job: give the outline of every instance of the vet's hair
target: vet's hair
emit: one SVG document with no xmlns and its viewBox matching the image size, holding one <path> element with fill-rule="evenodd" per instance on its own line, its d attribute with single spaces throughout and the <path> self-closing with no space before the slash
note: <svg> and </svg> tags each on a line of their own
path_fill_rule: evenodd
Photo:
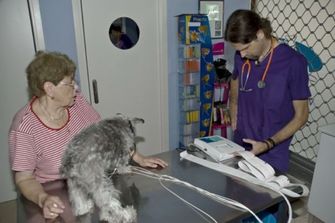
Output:
<svg viewBox="0 0 335 223">
<path fill-rule="evenodd" d="M 225 40 L 234 43 L 238 43 L 245 44 L 249 43 L 257 38 L 257 31 L 262 30 L 266 38 L 270 38 L 272 34 L 272 28 L 269 20 L 261 17 L 256 13 L 250 10 L 235 10 L 228 19 L 226 25 L 224 37 Z"/>
</svg>

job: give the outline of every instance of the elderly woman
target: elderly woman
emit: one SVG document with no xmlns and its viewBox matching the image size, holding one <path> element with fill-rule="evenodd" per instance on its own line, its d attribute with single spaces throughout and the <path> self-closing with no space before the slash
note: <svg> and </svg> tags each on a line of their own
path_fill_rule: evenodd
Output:
<svg viewBox="0 0 335 223">
<path fill-rule="evenodd" d="M 55 52 L 43 52 L 39 51 L 26 70 L 29 90 L 33 98 L 22 108 L 17 113 L 13 119 L 9 132 L 9 143 L 11 168 L 14 173 L 15 182 L 22 195 L 27 199 L 38 205 L 42 210 L 44 218 L 49 219 L 53 219 L 63 212 L 68 211 L 65 202 L 59 197 L 47 193 L 41 184 L 60 179 L 59 170 L 63 153 L 67 144 L 79 131 L 87 126 L 100 120 L 100 116 L 94 109 L 77 90 L 74 75 L 76 67 L 74 63 L 66 55 Z M 143 167 L 155 167 L 160 166 L 164 168 L 168 165 L 163 160 L 156 158 L 145 157 L 137 152 L 133 156 L 133 160 Z"/>
</svg>

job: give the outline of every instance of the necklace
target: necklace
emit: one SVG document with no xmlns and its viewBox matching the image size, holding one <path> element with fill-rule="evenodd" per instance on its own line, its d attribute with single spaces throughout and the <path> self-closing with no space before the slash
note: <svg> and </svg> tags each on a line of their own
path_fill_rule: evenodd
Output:
<svg viewBox="0 0 335 223">
<path fill-rule="evenodd" d="M 53 122 L 57 122 L 63 119 L 65 114 L 65 109 L 61 111 L 63 112 L 58 116 L 60 117 L 56 117 L 50 114 L 47 110 L 45 106 L 40 102 L 39 104 L 41 109 L 46 116 L 48 120 L 49 121 Z"/>
</svg>

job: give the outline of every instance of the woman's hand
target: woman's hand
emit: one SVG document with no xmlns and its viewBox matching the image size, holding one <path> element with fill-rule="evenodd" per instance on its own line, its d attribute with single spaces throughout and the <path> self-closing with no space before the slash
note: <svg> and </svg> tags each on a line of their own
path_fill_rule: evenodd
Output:
<svg viewBox="0 0 335 223">
<path fill-rule="evenodd" d="M 257 141 L 250 139 L 243 139 L 243 142 L 248 143 L 252 145 L 252 149 L 253 150 L 249 151 L 255 155 L 257 155 L 265 152 L 269 149 L 266 143 L 262 141 Z"/>
<path fill-rule="evenodd" d="M 23 195 L 29 200 L 33 202 L 39 206 L 43 210 L 43 214 L 44 218 L 49 219 L 53 219 L 58 218 L 59 214 L 63 213 L 65 207 L 63 203 L 59 197 L 50 195 L 45 192 L 41 184 L 37 181 L 33 175 L 32 171 L 23 171 L 21 172 L 15 172 L 15 182 L 18 187 Z"/>
<path fill-rule="evenodd" d="M 47 219 L 53 219 L 57 218 L 60 214 L 64 212 L 65 205 L 63 203 L 58 196 L 46 195 L 46 196 L 42 202 L 43 216 Z"/>
<path fill-rule="evenodd" d="M 164 168 L 168 166 L 168 164 L 163 160 L 159 158 L 153 157 L 147 157 L 143 156 L 137 152 L 136 151 L 133 157 L 133 160 L 137 163 L 142 167 L 158 168 L 159 167 Z"/>
</svg>

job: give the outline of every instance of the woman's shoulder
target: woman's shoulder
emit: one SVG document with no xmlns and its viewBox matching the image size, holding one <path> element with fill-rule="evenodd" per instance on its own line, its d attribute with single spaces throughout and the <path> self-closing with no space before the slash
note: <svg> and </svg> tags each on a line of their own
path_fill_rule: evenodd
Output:
<svg viewBox="0 0 335 223">
<path fill-rule="evenodd" d="M 77 92 L 74 106 L 70 107 L 70 112 L 72 113 L 76 113 L 76 115 L 80 115 L 84 117 L 90 117 L 94 120 L 100 120 L 100 116 L 99 114 L 94 108 L 91 104 L 81 92 Z"/>
<path fill-rule="evenodd" d="M 89 101 L 87 99 L 81 91 L 78 91 L 76 92 L 75 105 L 83 106 L 84 105 L 90 105 Z"/>
<path fill-rule="evenodd" d="M 29 132 L 32 128 L 33 124 L 36 120 L 36 117 L 31 108 L 31 106 L 35 98 L 32 98 L 27 104 L 20 108 L 14 116 L 10 127 L 10 131 L 16 131 Z"/>
</svg>

